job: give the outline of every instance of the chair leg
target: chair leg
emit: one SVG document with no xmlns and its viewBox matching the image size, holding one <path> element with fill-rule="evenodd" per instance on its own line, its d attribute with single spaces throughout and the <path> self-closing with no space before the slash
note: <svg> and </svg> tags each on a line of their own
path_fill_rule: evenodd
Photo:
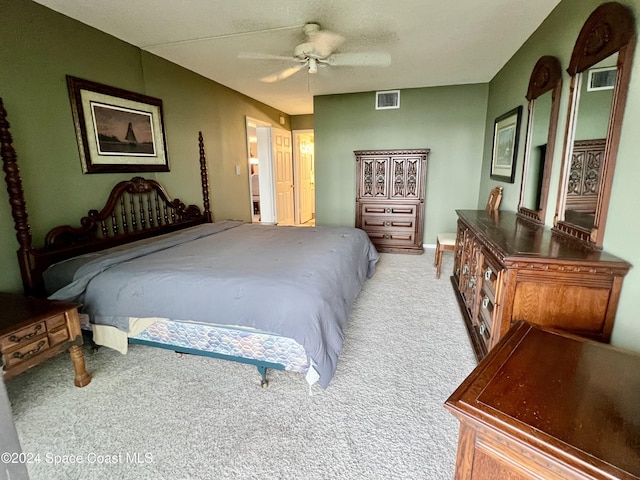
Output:
<svg viewBox="0 0 640 480">
<path fill-rule="evenodd" d="M 434 262 L 434 266 L 437 266 L 438 262 L 438 254 L 440 247 L 440 245 L 438 241 L 437 240 L 435 251 Z"/>
<path fill-rule="evenodd" d="M 437 254 L 436 273 L 436 279 L 440 278 L 441 271 L 442 257 L 443 251 L 438 245 Z"/>
</svg>

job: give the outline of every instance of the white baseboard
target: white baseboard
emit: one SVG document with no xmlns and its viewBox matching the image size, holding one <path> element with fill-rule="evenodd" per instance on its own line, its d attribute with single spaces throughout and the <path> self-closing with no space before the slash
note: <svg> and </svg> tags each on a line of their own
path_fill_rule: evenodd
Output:
<svg viewBox="0 0 640 480">
<path fill-rule="evenodd" d="M 423 244 L 423 248 L 428 249 L 434 249 L 436 248 L 436 244 Z"/>
</svg>

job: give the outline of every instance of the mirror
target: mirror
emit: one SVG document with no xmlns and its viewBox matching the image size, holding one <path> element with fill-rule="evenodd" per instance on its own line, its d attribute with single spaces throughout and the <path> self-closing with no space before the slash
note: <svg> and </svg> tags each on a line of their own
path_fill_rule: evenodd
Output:
<svg viewBox="0 0 640 480">
<path fill-rule="evenodd" d="M 518 214 L 538 222 L 544 223 L 548 195 L 550 174 L 556 136 L 562 78 L 560 63 L 557 58 L 550 56 L 544 56 L 539 59 L 532 72 L 526 97 L 528 101 L 528 110 L 527 133 L 525 143 L 525 151 Z"/>
<path fill-rule="evenodd" d="M 563 164 L 559 189 L 554 230 L 577 238 L 597 248 L 602 247 L 620 133 L 630 76 L 631 64 L 635 42 L 635 28 L 633 15 L 628 8 L 618 3 L 612 2 L 600 5 L 586 21 L 575 44 L 568 71 L 571 76 L 570 98 L 563 156 Z"/>
</svg>

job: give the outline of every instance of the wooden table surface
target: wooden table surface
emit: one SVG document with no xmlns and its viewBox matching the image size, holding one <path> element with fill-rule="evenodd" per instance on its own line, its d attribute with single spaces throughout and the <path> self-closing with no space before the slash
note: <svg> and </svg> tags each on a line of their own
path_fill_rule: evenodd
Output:
<svg viewBox="0 0 640 480">
<path fill-rule="evenodd" d="M 595 471 L 611 475 L 615 478 L 640 478 L 640 354 L 566 334 L 542 330 L 523 322 L 517 322 L 507 335 L 451 396 L 445 404 L 457 416 L 469 416 L 571 465 L 587 465 Z"/>
</svg>

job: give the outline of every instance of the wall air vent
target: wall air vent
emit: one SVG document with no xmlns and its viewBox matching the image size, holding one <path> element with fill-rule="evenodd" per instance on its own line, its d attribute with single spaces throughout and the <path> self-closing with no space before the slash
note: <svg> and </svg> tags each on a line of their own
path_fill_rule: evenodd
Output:
<svg viewBox="0 0 640 480">
<path fill-rule="evenodd" d="M 617 68 L 614 66 L 610 67 L 589 69 L 587 91 L 596 91 L 613 89 L 616 82 Z"/>
<path fill-rule="evenodd" d="M 390 90 L 388 91 L 382 91 L 376 92 L 376 110 L 387 109 L 400 109 L 400 90 Z"/>
</svg>

